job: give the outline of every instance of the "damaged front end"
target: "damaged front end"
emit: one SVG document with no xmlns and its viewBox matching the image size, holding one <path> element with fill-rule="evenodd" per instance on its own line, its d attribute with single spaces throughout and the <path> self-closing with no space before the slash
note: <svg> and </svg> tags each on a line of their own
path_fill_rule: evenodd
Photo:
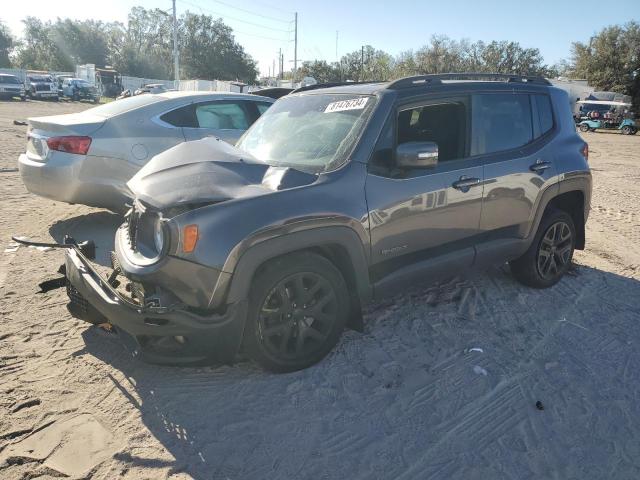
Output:
<svg viewBox="0 0 640 480">
<path fill-rule="evenodd" d="M 65 286 L 69 299 L 69 310 L 73 316 L 93 324 L 109 323 L 133 336 L 140 346 L 140 352 L 144 360 L 155 363 L 170 364 L 194 364 L 212 361 L 232 362 L 239 348 L 246 312 L 246 301 L 225 306 L 224 311 L 213 312 L 194 308 L 181 302 L 174 296 L 151 285 L 149 289 L 141 282 L 122 276 L 122 267 L 112 253 L 113 270 L 106 276 L 100 274 L 89 259 L 96 253 L 93 242 L 77 243 L 73 238 L 67 237 L 62 244 L 36 242 L 23 237 L 14 237 L 14 241 L 25 245 L 65 249 L 65 263 L 59 271 L 65 277 L 41 284 L 41 289 L 45 290 Z"/>
</svg>

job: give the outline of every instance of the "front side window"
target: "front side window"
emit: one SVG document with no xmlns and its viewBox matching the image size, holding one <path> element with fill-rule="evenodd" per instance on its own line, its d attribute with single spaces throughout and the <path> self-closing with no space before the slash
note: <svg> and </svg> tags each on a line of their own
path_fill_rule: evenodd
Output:
<svg viewBox="0 0 640 480">
<path fill-rule="evenodd" d="M 527 94 L 499 93 L 495 94 L 484 94 L 474 95 L 472 101 L 472 132 L 471 149 L 472 155 L 479 155 L 504 151 L 524 146 L 531 141 L 533 136 L 530 101 Z"/>
<path fill-rule="evenodd" d="M 463 158 L 465 154 L 466 134 L 467 130 L 466 125 L 467 111 L 465 103 L 461 101 L 447 101 L 443 100 L 436 103 L 400 111 L 398 115 L 397 125 L 397 144 L 408 142 L 435 142 L 438 146 L 438 162 Z"/>
<path fill-rule="evenodd" d="M 345 162 L 356 143 L 370 115 L 376 101 L 375 97 L 367 95 L 347 94 L 307 94 L 284 97 L 272 105 L 253 125 L 238 142 L 237 146 L 246 151 L 259 160 L 274 166 L 286 166 L 312 172 L 321 172 L 336 168 Z"/>
<path fill-rule="evenodd" d="M 238 103 L 228 102 L 216 102 L 205 104 L 196 104 L 195 111 L 197 122 L 199 128 L 218 129 L 227 129 L 244 130 L 248 128 L 250 122 L 244 109 Z"/>
</svg>

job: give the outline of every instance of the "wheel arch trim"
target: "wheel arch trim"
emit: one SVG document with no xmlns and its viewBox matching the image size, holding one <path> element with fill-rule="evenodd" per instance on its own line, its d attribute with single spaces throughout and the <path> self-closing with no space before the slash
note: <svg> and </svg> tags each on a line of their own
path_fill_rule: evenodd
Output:
<svg viewBox="0 0 640 480">
<path fill-rule="evenodd" d="M 356 286 L 358 297 L 363 303 L 371 299 L 372 291 L 368 274 L 368 259 L 364 245 L 360 236 L 355 230 L 347 226 L 326 226 L 306 229 L 267 239 L 252 245 L 243 252 L 237 261 L 231 275 L 227 277 L 226 285 L 216 285 L 209 305 L 213 308 L 220 306 L 224 303 L 232 303 L 247 298 L 252 280 L 258 268 L 266 262 L 280 256 L 300 251 L 335 246 L 341 247 L 348 255 Z"/>
</svg>

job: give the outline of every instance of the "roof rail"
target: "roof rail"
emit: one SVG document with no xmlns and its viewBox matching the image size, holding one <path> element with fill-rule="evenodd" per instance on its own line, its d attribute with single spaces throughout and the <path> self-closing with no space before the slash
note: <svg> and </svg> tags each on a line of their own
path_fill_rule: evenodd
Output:
<svg viewBox="0 0 640 480">
<path fill-rule="evenodd" d="M 358 85 L 362 84 L 381 83 L 385 83 L 378 81 L 369 81 L 361 82 L 348 81 L 344 82 L 333 82 L 321 83 L 299 87 L 293 90 L 291 93 L 296 93 L 311 90 L 341 86 Z"/>
<path fill-rule="evenodd" d="M 436 85 L 441 84 L 443 80 L 467 80 L 490 81 L 500 81 L 510 83 L 529 83 L 549 86 L 553 85 L 548 80 L 540 76 L 527 76 L 511 74 L 477 73 L 470 72 L 468 73 L 449 73 L 421 75 L 402 78 L 389 83 L 386 87 L 394 90 L 429 85 Z"/>
</svg>

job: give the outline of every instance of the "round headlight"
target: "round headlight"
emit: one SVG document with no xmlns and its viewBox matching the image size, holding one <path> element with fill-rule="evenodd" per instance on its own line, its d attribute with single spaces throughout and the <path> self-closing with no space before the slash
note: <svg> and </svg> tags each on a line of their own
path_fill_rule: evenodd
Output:
<svg viewBox="0 0 640 480">
<path fill-rule="evenodd" d="M 161 218 L 156 216 L 154 223 L 154 232 L 153 236 L 154 240 L 154 244 L 158 254 L 162 253 L 164 247 L 165 241 L 165 233 Z"/>
</svg>

